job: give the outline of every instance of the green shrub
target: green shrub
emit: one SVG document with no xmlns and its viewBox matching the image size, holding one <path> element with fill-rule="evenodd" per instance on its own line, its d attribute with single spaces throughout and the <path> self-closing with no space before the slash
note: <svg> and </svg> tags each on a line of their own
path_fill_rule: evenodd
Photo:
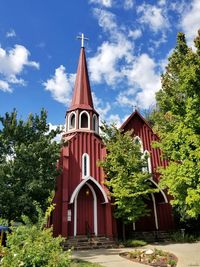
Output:
<svg viewBox="0 0 200 267">
<path fill-rule="evenodd" d="M 36 225 L 31 226 L 20 226 L 14 230 L 11 234 L 8 235 L 7 244 L 7 248 L 4 249 L 5 255 L 2 260 L 1 267 L 18 267 L 22 266 L 29 267 L 41 267 L 45 266 L 52 267 L 65 267 L 69 265 L 70 261 L 70 252 L 63 252 L 61 245 L 62 239 L 61 237 L 53 238 L 52 235 L 52 229 L 44 229 L 40 230 Z"/>
<path fill-rule="evenodd" d="M 44 222 L 51 209 L 51 206 L 48 212 L 47 210 L 46 216 L 43 217 L 42 214 L 41 209 L 38 208 L 39 217 L 38 218 L 38 223 L 33 225 L 27 217 L 22 217 L 26 225 L 21 225 L 17 227 L 12 227 L 12 233 L 8 234 L 7 241 L 7 247 L 3 249 L 5 254 L 1 261 L 1 267 L 63 267 L 70 266 L 71 259 L 70 258 L 70 251 L 64 252 L 61 245 L 63 238 L 59 237 L 53 238 L 51 228 L 44 228 Z"/>
<path fill-rule="evenodd" d="M 198 239 L 193 235 L 187 234 L 187 233 L 183 235 L 179 230 L 178 232 L 174 232 L 171 236 L 171 239 L 176 242 L 183 243 L 187 242 L 190 243 L 194 242 Z"/>
<path fill-rule="evenodd" d="M 170 267 L 176 266 L 177 262 L 176 260 L 172 259 L 171 258 L 168 262 L 168 265 L 172 266 Z"/>
<path fill-rule="evenodd" d="M 154 254 L 160 256 L 167 256 L 168 254 L 168 253 L 160 249 L 156 249 L 155 247 L 154 252 Z"/>
<path fill-rule="evenodd" d="M 0 218 L 0 225 L 7 226 L 8 226 L 8 220 L 1 217 Z"/>
<path fill-rule="evenodd" d="M 127 247 L 138 247 L 147 245 L 147 242 L 146 242 L 142 240 L 128 240 L 124 242 L 124 246 Z"/>
<path fill-rule="evenodd" d="M 135 259 L 140 259 L 143 253 L 144 252 L 139 250 L 136 250 L 129 252 L 130 258 Z"/>
</svg>

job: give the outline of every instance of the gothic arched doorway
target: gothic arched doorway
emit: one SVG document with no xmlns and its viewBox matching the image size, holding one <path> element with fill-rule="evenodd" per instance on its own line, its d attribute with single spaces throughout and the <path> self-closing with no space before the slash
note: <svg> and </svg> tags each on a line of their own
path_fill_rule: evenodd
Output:
<svg viewBox="0 0 200 267">
<path fill-rule="evenodd" d="M 90 185 L 86 184 L 81 188 L 81 189 L 77 197 L 77 235 L 92 235 L 97 234 L 95 230 L 97 221 L 97 218 L 95 218 L 97 215 L 97 211 L 96 213 L 97 207 L 96 195 L 94 191 L 94 190 Z"/>
</svg>

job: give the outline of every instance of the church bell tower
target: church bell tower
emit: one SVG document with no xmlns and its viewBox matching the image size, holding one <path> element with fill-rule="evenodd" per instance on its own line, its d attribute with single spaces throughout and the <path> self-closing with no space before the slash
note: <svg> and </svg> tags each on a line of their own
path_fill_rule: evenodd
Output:
<svg viewBox="0 0 200 267">
<path fill-rule="evenodd" d="M 80 54 L 76 77 L 71 104 L 66 113 L 66 130 L 63 136 L 64 144 L 61 152 L 60 165 L 62 171 L 61 175 L 57 178 L 57 186 L 54 201 L 56 205 L 53 215 L 53 227 L 55 236 L 59 235 L 76 238 L 78 236 L 100 236 L 113 237 L 113 222 L 111 206 L 109 194 L 105 184 L 105 176 L 103 170 L 98 164 L 106 155 L 106 149 L 99 135 L 99 115 L 94 108 L 89 79 L 84 44 L 84 36 L 82 33 L 81 40 L 82 44 Z"/>
</svg>

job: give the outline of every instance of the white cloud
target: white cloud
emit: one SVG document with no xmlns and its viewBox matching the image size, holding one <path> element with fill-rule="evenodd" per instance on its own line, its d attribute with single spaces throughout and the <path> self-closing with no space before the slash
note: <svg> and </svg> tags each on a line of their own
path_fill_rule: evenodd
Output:
<svg viewBox="0 0 200 267">
<path fill-rule="evenodd" d="M 23 46 L 21 45 L 15 45 L 15 47 L 7 51 L 0 47 L 0 73 L 2 77 L 1 86 L 4 90 L 5 91 L 12 91 L 12 88 L 9 86 L 12 84 L 16 84 L 25 85 L 25 81 L 21 78 L 16 77 L 21 74 L 26 66 L 29 66 L 34 68 L 39 69 L 39 63 L 34 61 L 29 61 L 30 52 Z M 2 86 L 2 81 L 4 82 Z"/>
<path fill-rule="evenodd" d="M 89 0 L 90 3 L 98 4 L 106 7 L 112 7 L 112 0 Z"/>
<path fill-rule="evenodd" d="M 193 40 L 197 34 L 197 32 L 200 27 L 200 1 L 198 0 L 192 0 L 189 5 L 189 6 L 182 15 L 181 23 L 181 27 L 184 33 L 185 33 L 190 45 L 191 45 Z"/>
<path fill-rule="evenodd" d="M 150 40 L 150 43 L 154 44 L 153 45 L 153 47 L 149 46 L 149 50 L 153 52 L 155 52 L 155 49 L 157 52 L 157 50 L 160 46 L 161 44 L 166 43 L 168 39 L 167 40 L 167 36 L 165 32 L 162 32 L 161 37 L 156 39 Z"/>
<path fill-rule="evenodd" d="M 184 11 L 188 8 L 188 3 L 184 0 L 177 0 L 179 1 L 174 1 L 169 3 L 169 10 L 171 10 L 177 13 L 182 15 Z"/>
<path fill-rule="evenodd" d="M 0 81 L 0 90 L 4 91 L 5 92 L 12 92 L 12 89 L 10 87 L 8 82 L 1 80 Z"/>
<path fill-rule="evenodd" d="M 166 4 L 166 0 L 159 0 L 158 3 L 159 6 L 165 6 Z"/>
<path fill-rule="evenodd" d="M 134 3 L 133 0 L 125 0 L 124 3 L 124 9 L 128 10 L 129 9 L 133 8 Z"/>
<path fill-rule="evenodd" d="M 34 61 L 29 61 L 28 56 L 29 58 L 30 53 L 24 46 L 20 45 L 14 45 L 16 46 L 12 49 L 8 51 L 7 51 L 0 47 L 0 73 L 6 76 L 20 74 L 23 70 L 25 66 L 29 66 L 39 69 L 39 63 Z"/>
<path fill-rule="evenodd" d="M 90 75 L 92 81 L 98 83 L 105 82 L 110 85 L 115 85 L 119 81 L 120 81 L 122 77 L 122 73 L 120 65 L 118 63 L 122 61 L 125 63 L 130 62 L 132 58 L 133 43 L 130 42 L 119 28 L 117 24 L 115 15 L 108 11 L 102 10 L 95 8 L 94 13 L 95 17 L 98 19 L 99 25 L 105 32 L 109 34 L 109 40 L 103 43 L 98 47 L 97 52 L 94 56 L 88 60 L 90 72 L 91 72 L 91 77 Z"/>
<path fill-rule="evenodd" d="M 14 75 L 10 75 L 7 79 L 7 81 L 11 84 L 18 84 L 24 86 L 26 85 L 26 81 L 25 83 L 24 79 L 20 78 L 18 78 Z"/>
<path fill-rule="evenodd" d="M 59 143 L 61 141 L 62 135 L 66 132 L 64 131 L 65 127 L 64 125 L 53 125 L 52 123 L 48 123 L 49 125 L 49 132 L 52 130 L 56 130 L 59 126 L 59 128 L 62 132 L 59 134 L 57 134 L 53 140 L 54 141 L 58 142 Z"/>
<path fill-rule="evenodd" d="M 65 71 L 65 67 L 62 65 L 56 69 L 53 77 L 49 79 L 45 82 L 43 84 L 46 90 L 51 92 L 53 98 L 57 101 L 61 103 L 66 104 L 68 105 L 71 99 L 71 94 L 75 79 L 75 74 L 67 74 Z"/>
<path fill-rule="evenodd" d="M 137 8 L 137 12 L 139 15 L 141 14 L 139 21 L 141 23 L 149 26 L 151 30 L 152 30 L 155 32 L 162 30 L 168 27 L 169 25 L 168 19 L 167 18 L 164 13 L 164 9 L 158 7 L 154 5 L 146 4 L 144 3 Z"/>
<path fill-rule="evenodd" d="M 141 54 L 129 68 L 124 70 L 124 73 L 127 77 L 129 85 L 129 90 L 121 92 L 118 96 L 117 100 L 119 104 L 132 106 L 137 105 L 143 109 L 147 108 L 154 103 L 155 99 L 155 92 L 160 89 L 160 75 L 156 73 L 156 69 L 157 65 L 156 65 L 155 61 L 146 54 Z"/>
<path fill-rule="evenodd" d="M 14 29 L 12 29 L 6 33 L 6 37 L 9 38 L 16 37 L 16 33 L 15 33 Z"/>
<path fill-rule="evenodd" d="M 116 31 L 117 27 L 116 16 L 111 12 L 97 8 L 94 8 L 93 11 L 94 16 L 98 19 L 99 26 L 105 31 L 112 31 L 112 30 Z"/>
<path fill-rule="evenodd" d="M 112 124 L 114 123 L 118 129 L 121 125 L 122 123 L 122 121 L 119 115 L 117 114 L 112 114 L 109 116 L 108 117 L 106 121 L 107 123 Z"/>
<path fill-rule="evenodd" d="M 97 52 L 95 56 L 89 59 L 88 63 L 89 63 L 90 74 L 91 73 L 90 77 L 92 81 L 98 83 L 105 82 L 109 85 L 115 85 L 117 81 L 119 81 L 122 77 L 122 73 L 119 66 L 117 68 L 117 64 L 120 60 L 124 59 L 125 61 L 129 61 L 131 56 L 129 52 L 131 48 L 130 44 L 127 40 L 122 40 L 118 42 L 120 43 L 113 43 L 105 42 L 99 47 Z"/>
<path fill-rule="evenodd" d="M 94 104 L 94 107 L 96 111 L 100 114 L 101 118 L 101 120 L 105 120 L 107 117 L 107 115 L 111 108 L 111 106 L 109 102 L 105 102 L 100 98 L 98 98 L 94 92 L 92 92 L 92 96 Z"/>
<path fill-rule="evenodd" d="M 137 29 L 135 30 L 129 30 L 128 37 L 130 37 L 134 40 L 140 38 L 142 36 L 142 32 L 141 29 Z"/>
</svg>

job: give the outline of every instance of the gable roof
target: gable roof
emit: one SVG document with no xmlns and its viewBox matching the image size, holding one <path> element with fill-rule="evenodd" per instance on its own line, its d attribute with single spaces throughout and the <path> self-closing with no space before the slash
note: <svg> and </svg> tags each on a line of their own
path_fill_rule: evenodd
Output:
<svg viewBox="0 0 200 267">
<path fill-rule="evenodd" d="M 140 111 L 135 110 L 125 121 L 121 126 L 120 129 L 124 129 L 127 124 L 131 121 L 134 116 L 138 116 L 150 129 L 152 131 L 153 131 L 151 127 L 147 121 L 145 119 L 139 112 Z"/>
</svg>

